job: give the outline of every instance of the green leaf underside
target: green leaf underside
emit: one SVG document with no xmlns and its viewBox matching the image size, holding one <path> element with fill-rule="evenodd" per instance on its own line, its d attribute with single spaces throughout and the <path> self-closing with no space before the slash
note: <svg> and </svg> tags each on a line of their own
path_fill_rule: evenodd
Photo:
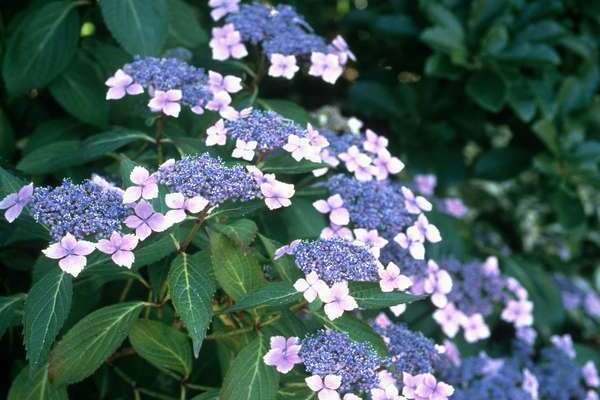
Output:
<svg viewBox="0 0 600 400">
<path fill-rule="evenodd" d="M 297 301 L 302 298 L 302 294 L 297 291 L 289 282 L 271 282 L 256 291 L 243 296 L 235 305 L 228 310 L 230 312 L 243 310 L 251 308 L 272 306 L 273 307 L 280 307 Z"/>
<path fill-rule="evenodd" d="M 73 384 L 80 381 L 94 373 L 111 354 L 115 352 L 125 339 L 132 325 L 136 321 L 143 306 L 143 302 L 126 302 L 105 307 L 95 311 L 85 317 L 69 330 L 51 353 L 49 363 L 49 377 L 57 385 Z"/>
<path fill-rule="evenodd" d="M 212 301 L 216 288 L 208 273 L 208 266 L 200 264 L 201 254 L 191 256 L 183 252 L 172 261 L 168 277 L 170 295 L 175 309 L 184 323 L 193 342 L 194 356 L 198 357 L 200 349 L 213 315 Z"/>
<path fill-rule="evenodd" d="M 140 319 L 133 324 L 129 333 L 129 339 L 137 354 L 161 370 L 166 370 L 174 372 L 185 378 L 190 375 L 192 367 L 192 353 L 190 344 L 186 335 L 179 331 L 158 321 L 146 320 Z"/>
</svg>

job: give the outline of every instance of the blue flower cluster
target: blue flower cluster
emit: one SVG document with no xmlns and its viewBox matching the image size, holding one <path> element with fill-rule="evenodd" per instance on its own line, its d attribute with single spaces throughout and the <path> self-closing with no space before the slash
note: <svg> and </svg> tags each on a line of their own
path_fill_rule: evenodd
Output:
<svg viewBox="0 0 600 400">
<path fill-rule="evenodd" d="M 321 330 L 303 339 L 301 345 L 300 355 L 307 371 L 312 375 L 326 376 L 330 373 L 341 377 L 340 393 L 367 391 L 379 384 L 377 372 L 383 361 L 377 354 L 370 344 L 353 341 L 346 333 L 325 330 Z"/>
<path fill-rule="evenodd" d="M 581 310 L 590 317 L 595 318 L 600 318 L 600 295 L 593 290 L 586 281 L 580 280 L 576 281 L 562 275 L 556 275 L 555 280 L 560 290 L 563 303 L 566 309 L 570 311 L 574 311 Z"/>
<path fill-rule="evenodd" d="M 288 5 L 279 5 L 273 8 L 259 3 L 241 5 L 238 12 L 229 14 L 226 18 L 226 23 L 233 24 L 236 30 L 240 32 L 242 40 L 256 45 L 260 44 L 263 50 L 269 57 L 273 54 L 308 56 L 313 52 L 329 53 L 329 47 L 323 38 L 313 33 L 313 30 L 303 17 L 297 13 L 295 9 Z"/>
<path fill-rule="evenodd" d="M 123 205 L 122 194 L 118 191 L 105 188 L 89 180 L 84 181 L 80 184 L 74 184 L 70 179 L 64 179 L 61 185 L 54 187 L 43 187 L 35 188 L 31 201 L 31 213 L 36 222 L 48 227 L 51 237 L 56 241 L 60 240 L 65 234 L 70 233 L 78 239 L 99 239 L 109 237 L 112 232 L 121 230 L 121 223 L 131 212 L 128 206 Z"/>
<path fill-rule="evenodd" d="M 467 315 L 471 315 L 478 313 L 486 316 L 491 314 L 496 304 L 507 300 L 507 294 L 505 290 L 506 282 L 503 276 L 499 274 L 486 273 L 480 261 L 475 261 L 464 263 L 454 259 L 446 259 L 439 263 L 440 267 L 448 271 L 451 275 L 453 283 L 452 291 L 448 294 L 448 300 L 452 303 L 461 311 Z"/>
<path fill-rule="evenodd" d="M 376 180 L 361 182 L 351 177 L 341 174 L 330 177 L 325 184 L 331 194 L 339 194 L 344 202 L 344 206 L 349 212 L 351 222 L 357 227 L 368 229 L 377 229 L 380 235 L 392 243 L 394 236 L 400 232 L 404 231 L 415 222 L 416 216 L 407 212 L 404 205 L 404 199 L 399 186 L 388 180 L 380 181 Z"/>
<path fill-rule="evenodd" d="M 195 67 L 177 58 L 168 58 L 142 57 L 136 56 L 133 62 L 126 64 L 123 68 L 124 72 L 133 78 L 134 81 L 147 89 L 167 91 L 173 89 L 178 89 L 182 91 L 182 96 L 181 103 L 191 107 L 199 106 L 204 107 L 213 97 L 213 93 L 210 89 L 208 83 L 208 76 L 204 69 Z"/>
<path fill-rule="evenodd" d="M 240 201 L 247 201 L 257 198 L 262 198 L 260 189 L 254 178 L 241 165 L 227 166 L 220 158 L 211 156 L 207 153 L 196 155 L 190 155 L 161 167 L 157 175 L 158 182 L 168 187 L 171 192 L 178 192 L 187 197 L 202 196 L 212 205 L 217 205 L 227 200 Z"/>
<path fill-rule="evenodd" d="M 583 375 L 580 367 L 576 364 L 574 360 L 563 351 L 561 351 L 554 347 L 547 347 L 542 350 L 540 358 L 533 370 L 539 382 L 540 398 L 544 399 L 561 400 L 582 399 L 586 398 L 586 391 L 583 384 Z"/>
<path fill-rule="evenodd" d="M 385 266 L 390 262 L 392 262 L 398 266 L 400 266 L 402 274 L 410 277 L 415 281 L 420 281 L 428 276 L 427 263 L 425 260 L 417 260 L 412 257 L 407 249 L 404 249 L 394 242 L 389 242 L 381 251 L 380 260 Z"/>
<path fill-rule="evenodd" d="M 378 281 L 378 269 L 376 260 L 366 247 L 356 245 L 349 241 L 338 238 L 332 238 L 330 239 L 320 239 L 313 241 L 303 241 L 297 244 L 293 250 L 296 264 L 306 275 L 314 271 L 324 281 L 329 284 L 344 281 Z"/>
<path fill-rule="evenodd" d="M 326 138 L 329 143 L 327 149 L 330 155 L 337 157 L 341 153 L 345 153 L 350 147 L 355 146 L 361 149 L 363 144 L 364 139 L 361 135 L 349 133 L 345 133 L 339 134 L 332 130 L 320 128 L 319 133 Z"/>
<path fill-rule="evenodd" d="M 225 127 L 228 135 L 235 139 L 240 139 L 246 142 L 253 141 L 257 141 L 257 149 L 262 152 L 269 151 L 283 147 L 287 142 L 289 135 L 295 135 L 301 137 L 306 136 L 306 131 L 293 121 L 284 118 L 280 115 L 271 111 L 264 111 L 253 109 L 251 113 L 246 117 L 235 120 L 225 121 Z"/>
<path fill-rule="evenodd" d="M 391 324 L 382 326 L 372 322 L 373 329 L 384 338 L 388 348 L 390 356 L 390 365 L 387 369 L 393 373 L 397 380 L 402 381 L 402 373 L 406 372 L 412 375 L 434 372 L 434 367 L 439 361 L 439 355 L 432 341 L 419 332 L 412 331 L 402 324 Z"/>
</svg>

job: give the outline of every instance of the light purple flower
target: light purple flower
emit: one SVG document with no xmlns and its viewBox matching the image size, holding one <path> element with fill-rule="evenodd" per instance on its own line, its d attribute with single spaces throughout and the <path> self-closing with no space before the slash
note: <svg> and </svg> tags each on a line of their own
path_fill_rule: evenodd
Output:
<svg viewBox="0 0 600 400">
<path fill-rule="evenodd" d="M 246 47 L 242 42 L 240 32 L 236 31 L 233 24 L 227 24 L 222 27 L 216 27 L 212 29 L 212 38 L 209 44 L 212 49 L 212 55 L 215 60 L 224 61 L 231 57 L 236 59 L 240 59 L 244 57 L 248 54 Z"/>
<path fill-rule="evenodd" d="M 594 390 L 589 390 L 586 395 L 586 396 L 585 400 L 600 400 L 600 397 L 597 392 L 593 391 Z"/>
<path fill-rule="evenodd" d="M 500 275 L 500 271 L 499 267 L 498 258 L 494 256 L 488 256 L 482 266 L 482 268 L 485 274 L 489 276 L 498 276 Z"/>
<path fill-rule="evenodd" d="M 389 143 L 388 139 L 383 136 L 377 135 L 373 130 L 367 129 L 365 133 L 366 139 L 363 143 L 363 147 L 365 151 L 375 154 L 378 154 L 381 150 L 386 150 Z"/>
<path fill-rule="evenodd" d="M 587 361 L 582 368 L 582 374 L 586 383 L 588 387 L 598 388 L 600 385 L 600 380 L 597 369 L 593 361 Z"/>
<path fill-rule="evenodd" d="M 215 124 L 207 129 L 207 137 L 205 142 L 206 146 L 210 146 L 219 145 L 221 146 L 226 144 L 227 138 L 227 130 L 224 125 L 224 119 L 219 119 Z"/>
<path fill-rule="evenodd" d="M 351 311 L 359 307 L 358 305 L 353 297 L 349 293 L 348 283 L 344 281 L 344 282 L 335 282 L 326 294 L 320 295 L 321 300 L 325 303 L 324 309 L 325 313 L 330 320 L 334 320 L 343 315 L 344 311 Z"/>
<path fill-rule="evenodd" d="M 439 308 L 443 308 L 448 304 L 447 295 L 451 292 L 453 284 L 452 283 L 452 279 L 450 275 L 447 271 L 440 269 L 436 262 L 432 260 L 428 260 L 428 274 L 423 284 L 423 288 L 424 292 L 430 294 L 432 303 Z"/>
<path fill-rule="evenodd" d="M 342 197 L 338 194 L 330 196 L 327 200 L 319 200 L 314 202 L 313 205 L 320 213 L 324 214 L 329 213 L 330 221 L 334 224 L 341 226 L 347 225 L 350 221 L 350 216 L 348 210 L 343 206 L 344 204 Z"/>
<path fill-rule="evenodd" d="M 140 166 L 135 166 L 130 174 L 130 179 L 135 185 L 127 188 L 123 195 L 123 203 L 128 204 L 136 202 L 138 199 L 142 198 L 148 200 L 153 199 L 158 197 L 158 187 L 155 176 L 151 175 L 147 169 Z"/>
<path fill-rule="evenodd" d="M 351 230 L 345 226 L 337 225 L 331 222 L 330 225 L 322 229 L 320 236 L 323 239 L 329 239 L 333 237 L 337 237 L 352 241 L 354 237 Z"/>
<path fill-rule="evenodd" d="M 381 328 L 385 328 L 390 326 L 392 323 L 391 321 L 385 313 L 381 312 L 377 316 L 374 320 L 375 325 Z"/>
<path fill-rule="evenodd" d="M 125 225 L 132 229 L 135 229 L 136 235 L 139 239 L 141 241 L 145 240 L 152 232 L 162 232 L 169 228 L 170 224 L 167 218 L 163 215 L 154 211 L 151 205 L 146 200 L 141 200 L 134 208 L 135 215 L 128 216 L 125 220 Z"/>
<path fill-rule="evenodd" d="M 328 285 L 322 280 L 318 276 L 316 272 L 312 271 L 305 278 L 301 278 L 296 281 L 293 286 L 299 292 L 303 293 L 304 298 L 311 304 L 317 297 L 327 296 L 329 289 Z"/>
<path fill-rule="evenodd" d="M 527 327 L 523 327 L 517 328 L 516 333 L 516 337 L 521 340 L 528 344 L 532 345 L 535 343 L 537 336 L 537 332 L 532 328 L 528 326 Z"/>
<path fill-rule="evenodd" d="M 271 348 L 263 358 L 264 363 L 270 366 L 274 366 L 278 372 L 285 374 L 292 370 L 295 364 L 302 363 L 302 360 L 298 353 L 299 353 L 301 346 L 299 343 L 299 337 L 294 337 L 286 338 L 282 336 L 275 336 L 270 339 Z"/>
<path fill-rule="evenodd" d="M 239 11 L 239 4 L 240 0 L 209 0 L 209 5 L 212 9 L 211 16 L 213 20 L 217 21 L 226 15 L 230 13 L 234 13 Z"/>
<path fill-rule="evenodd" d="M 331 42 L 335 50 L 336 55 L 338 55 L 341 64 L 344 65 L 347 63 L 348 58 L 353 61 L 356 61 L 356 58 L 354 54 L 350 49 L 347 43 L 344 38 L 340 34 Z"/>
<path fill-rule="evenodd" d="M 465 216 L 469 211 L 461 199 L 457 198 L 445 198 L 444 201 L 444 209 L 448 214 L 457 218 L 461 218 Z"/>
<path fill-rule="evenodd" d="M 33 192 L 33 182 L 20 188 L 17 192 L 9 194 L 0 201 L 0 210 L 6 210 L 4 215 L 6 220 L 11 223 L 20 215 L 23 209 L 29 202 L 32 196 Z"/>
<path fill-rule="evenodd" d="M 455 337 L 459 330 L 462 322 L 466 318 L 464 314 L 459 310 L 452 303 L 448 303 L 444 308 L 436 310 L 433 315 L 434 320 L 441 326 L 442 330 L 447 336 L 451 338 Z"/>
<path fill-rule="evenodd" d="M 419 375 L 414 376 L 406 372 L 402 372 L 403 376 L 403 385 L 402 394 L 408 399 L 414 399 L 416 395 L 416 391 L 418 387 L 421 382 L 422 377 Z"/>
<path fill-rule="evenodd" d="M 423 260 L 425 257 L 425 248 L 422 240 L 417 237 L 410 237 L 404 233 L 400 232 L 394 237 L 394 241 L 399 244 L 401 248 L 407 249 L 412 257 L 417 260 Z"/>
<path fill-rule="evenodd" d="M 191 198 L 187 198 L 181 193 L 170 193 L 165 196 L 165 203 L 171 210 L 164 215 L 170 224 L 180 223 L 184 221 L 186 217 L 186 212 L 193 214 L 199 213 L 208 206 L 209 202 L 201 196 L 196 196 Z"/>
<path fill-rule="evenodd" d="M 300 161 L 308 156 L 312 153 L 315 153 L 310 143 L 308 138 L 302 137 L 292 134 L 288 136 L 287 143 L 283 147 L 284 150 L 291 154 L 292 158 L 297 161 Z"/>
<path fill-rule="evenodd" d="M 320 134 L 318 130 L 314 129 L 310 123 L 307 123 L 307 137 L 311 145 L 319 149 L 319 151 L 329 146 L 329 143 L 326 137 Z"/>
<path fill-rule="evenodd" d="M 397 174 L 404 169 L 404 165 L 401 160 L 396 157 L 393 157 L 390 152 L 386 149 L 382 149 L 377 153 L 377 157 L 372 161 L 373 165 L 373 169 L 375 177 L 379 180 L 383 180 L 387 179 L 390 174 L 393 175 Z"/>
<path fill-rule="evenodd" d="M 533 324 L 533 303 L 529 301 L 525 300 L 509 300 L 506 306 L 502 312 L 501 317 L 504 321 L 514 324 L 515 327 L 520 327 L 529 326 Z"/>
<path fill-rule="evenodd" d="M 368 247 L 373 255 L 377 258 L 379 258 L 380 250 L 387 245 L 388 241 L 386 239 L 379 235 L 377 229 L 370 230 L 359 228 L 358 229 L 354 229 L 355 243 L 361 245 Z"/>
<path fill-rule="evenodd" d="M 111 255 L 111 258 L 116 265 L 122 266 L 130 269 L 135 260 L 134 254 L 132 251 L 137 246 L 139 238 L 132 234 L 121 235 L 117 232 L 113 232 L 108 241 L 107 239 L 103 239 L 98 242 L 96 246 L 99 251 L 106 254 Z"/>
<path fill-rule="evenodd" d="M 296 57 L 293 55 L 286 56 L 282 54 L 275 53 L 271 55 L 270 60 L 271 65 L 268 71 L 268 75 L 274 77 L 283 77 L 287 79 L 292 79 L 296 73 L 300 69 L 297 65 Z"/>
<path fill-rule="evenodd" d="M 431 174 L 425 175 L 416 175 L 414 179 L 415 184 L 417 191 L 424 195 L 429 196 L 433 194 L 437 185 L 437 179 L 435 175 Z"/>
<path fill-rule="evenodd" d="M 383 388 L 374 388 L 370 390 L 372 400 L 401 400 L 405 398 L 399 395 L 399 391 L 397 387 L 393 385 L 388 385 Z"/>
<path fill-rule="evenodd" d="M 132 77 L 126 74 L 122 69 L 118 69 L 113 76 L 107 79 L 105 83 L 109 88 L 106 95 L 106 100 L 114 99 L 115 100 L 123 98 L 126 94 L 133 95 L 137 95 L 143 93 L 144 91 L 143 87 L 139 84 L 134 82 Z"/>
<path fill-rule="evenodd" d="M 178 117 L 181 110 L 180 102 L 182 98 L 182 94 L 181 90 L 177 89 L 172 89 L 167 91 L 157 90 L 154 91 L 154 97 L 149 101 L 148 105 L 152 112 L 161 112 L 168 116 Z"/>
<path fill-rule="evenodd" d="M 301 243 L 301 240 L 297 239 L 286 245 L 285 245 L 275 250 L 274 254 L 273 259 L 276 260 L 286 255 L 293 255 L 295 250 L 296 246 Z"/>
<path fill-rule="evenodd" d="M 327 375 L 323 378 L 317 375 L 313 375 L 305 379 L 306 385 L 314 392 L 318 392 L 318 400 L 339 400 L 340 396 L 337 390 L 341 385 L 341 377 L 337 375 Z"/>
<path fill-rule="evenodd" d="M 470 316 L 465 316 L 461 324 L 464 330 L 464 334 L 466 342 L 472 343 L 488 338 L 490 335 L 490 331 L 481 314 L 476 313 Z"/>
<path fill-rule="evenodd" d="M 424 242 L 426 240 L 432 243 L 436 243 L 442 240 L 440 233 L 437 227 L 430 223 L 424 214 L 420 214 L 417 219 L 415 223 L 407 229 L 407 236 L 413 240 L 420 241 Z"/>
<path fill-rule="evenodd" d="M 539 400 L 539 384 L 536 376 L 527 369 L 523 369 L 523 378 L 522 387 L 524 391 L 530 394 L 532 400 Z"/>
<path fill-rule="evenodd" d="M 334 84 L 341 75 L 343 71 L 339 57 L 335 54 L 326 54 L 318 52 L 313 52 L 311 55 L 311 66 L 309 70 L 309 75 L 320 77 L 327 83 Z"/>
<path fill-rule="evenodd" d="M 367 154 L 360 152 L 357 146 L 353 145 L 346 152 L 338 154 L 338 156 L 344 163 L 349 172 L 353 172 L 357 180 L 362 181 L 368 181 L 372 179 L 374 174 L 377 174 L 377 170 L 372 164 L 372 159 Z"/>
<path fill-rule="evenodd" d="M 430 373 L 421 374 L 419 383 L 416 388 L 414 392 L 416 398 L 423 398 L 431 400 L 445 400 L 449 397 L 454 393 L 454 388 L 451 386 L 443 382 L 437 382 L 436 378 Z"/>
<path fill-rule="evenodd" d="M 210 89 L 213 94 L 224 91 L 230 93 L 236 93 L 242 90 L 241 78 L 232 75 L 228 75 L 224 76 L 219 73 L 212 71 L 208 71 L 208 84 Z"/>
<path fill-rule="evenodd" d="M 419 214 L 423 211 L 432 211 L 432 204 L 428 200 L 421 196 L 415 196 L 413 192 L 409 188 L 402 186 L 401 188 L 402 194 L 405 200 L 404 203 L 406 210 L 410 213 L 415 214 Z"/>
<path fill-rule="evenodd" d="M 295 193 L 294 185 L 285 183 L 284 182 L 274 181 L 275 182 L 264 183 L 260 185 L 261 194 L 263 194 L 265 203 L 270 210 L 274 210 L 279 208 L 291 206 L 291 199 Z"/>
<path fill-rule="evenodd" d="M 255 151 L 257 147 L 257 141 L 250 141 L 246 142 L 240 139 L 236 139 L 236 146 L 232 153 L 232 157 L 236 158 L 240 158 L 249 161 L 253 159 L 255 155 Z"/>
<path fill-rule="evenodd" d="M 446 339 L 445 339 L 443 343 L 444 350 L 444 354 L 453 365 L 458 366 L 461 364 L 461 357 L 460 352 L 457 346 L 452 342 Z"/>
<path fill-rule="evenodd" d="M 395 290 L 403 291 L 409 288 L 413 284 L 410 278 L 404 275 L 402 275 L 398 266 L 392 262 L 389 262 L 386 268 L 382 266 L 384 265 L 380 265 L 378 272 L 380 279 L 379 283 L 382 292 L 391 292 Z"/>
<path fill-rule="evenodd" d="M 68 233 L 57 243 L 51 244 L 48 248 L 42 250 L 43 254 L 52 259 L 59 259 L 59 267 L 65 272 L 75 277 L 77 277 L 87 263 L 86 256 L 92 253 L 95 248 L 94 244 L 88 241 L 77 240 L 72 234 Z"/>
<path fill-rule="evenodd" d="M 568 356 L 573 359 L 575 358 L 576 354 L 571 336 L 568 334 L 561 336 L 555 335 L 551 337 L 551 341 L 553 345 L 564 352 Z"/>
</svg>

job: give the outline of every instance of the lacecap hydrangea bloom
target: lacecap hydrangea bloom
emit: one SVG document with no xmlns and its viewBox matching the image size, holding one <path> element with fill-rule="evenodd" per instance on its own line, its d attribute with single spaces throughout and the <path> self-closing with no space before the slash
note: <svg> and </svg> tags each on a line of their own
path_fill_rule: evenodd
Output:
<svg viewBox="0 0 600 400">
<path fill-rule="evenodd" d="M 109 88 L 106 96 L 106 100 L 117 100 L 129 95 L 139 95 L 146 91 L 151 98 L 148 105 L 151 111 L 178 118 L 182 106 L 186 106 L 196 114 L 203 114 L 205 110 L 217 112 L 224 118 L 235 119 L 239 114 L 231 105 L 232 99 L 230 95 L 241 90 L 241 79 L 232 75 L 225 76 L 213 71 L 206 72 L 203 68 L 197 68 L 180 59 L 176 58 L 136 57 L 134 61 L 125 65 L 105 82 Z"/>
<path fill-rule="evenodd" d="M 573 312 L 580 312 L 591 318 L 600 318 L 600 296 L 588 283 L 581 279 L 576 280 L 563 275 L 556 275 L 555 279 L 560 291 L 563 304 L 566 310 Z"/>
<path fill-rule="evenodd" d="M 270 6 L 256 2 L 251 4 L 239 4 L 233 1 L 228 3 L 227 7 L 220 3 L 214 5 L 215 20 L 221 19 L 226 11 L 223 26 L 212 28 L 212 38 L 210 42 L 213 58 L 217 60 L 241 59 L 249 55 L 248 46 L 257 46 L 270 62 L 269 76 L 292 79 L 303 63 L 309 65 L 309 74 L 332 84 L 340 77 L 348 60 L 356 60 L 342 36 L 337 36 L 329 45 L 322 36 L 317 35 L 305 19 L 292 6 L 284 5 Z"/>
<path fill-rule="evenodd" d="M 491 333 L 484 317 L 490 316 L 498 306 L 502 307 L 501 318 L 519 328 L 527 327 L 533 325 L 533 303 L 529 300 L 527 291 L 516 279 L 502 275 L 496 257 L 490 257 L 483 263 L 476 261 L 465 263 L 451 259 L 445 260 L 439 263 L 451 276 L 453 284 L 451 291 L 447 295 L 447 305 L 434 313 L 434 318 L 448 337 L 454 337 L 462 327 L 465 338 L 468 342 L 475 342 L 489 337 Z"/>
</svg>

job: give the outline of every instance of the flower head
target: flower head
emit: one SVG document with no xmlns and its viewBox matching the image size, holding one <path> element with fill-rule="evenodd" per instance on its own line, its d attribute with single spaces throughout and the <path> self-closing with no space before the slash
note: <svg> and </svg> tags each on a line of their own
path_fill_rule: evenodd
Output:
<svg viewBox="0 0 600 400">
<path fill-rule="evenodd" d="M 124 221 L 126 226 L 135 230 L 136 234 L 140 241 L 144 240 L 153 232 L 162 232 L 169 228 L 171 225 L 167 218 L 163 215 L 154 211 L 151 204 L 144 200 L 142 200 L 134 206 L 134 210 L 135 214 L 128 217 Z"/>
<path fill-rule="evenodd" d="M 221 119 L 212 126 L 207 129 L 207 137 L 205 142 L 206 146 L 211 146 L 218 145 L 222 146 L 226 144 L 227 136 L 227 130 L 224 125 L 224 121 Z"/>
<path fill-rule="evenodd" d="M 161 112 L 168 116 L 178 117 L 181 110 L 180 102 L 182 98 L 182 94 L 181 90 L 176 89 L 172 89 L 167 91 L 155 90 L 153 98 L 149 101 L 148 105 L 152 112 Z"/>
<path fill-rule="evenodd" d="M 131 186 L 126 189 L 123 195 L 123 203 L 127 204 L 135 202 L 141 198 L 148 200 L 153 199 L 158 197 L 158 188 L 155 176 L 151 175 L 147 169 L 139 166 L 135 166 L 130 174 L 130 179 L 134 186 Z"/>
<path fill-rule="evenodd" d="M 292 79 L 296 73 L 299 69 L 298 65 L 297 67 L 296 57 L 293 55 L 286 56 L 281 54 L 272 54 L 270 58 L 271 65 L 268 71 L 269 76 L 276 77 L 282 77 L 288 79 Z"/>
<path fill-rule="evenodd" d="M 95 247 L 93 243 L 83 240 L 77 240 L 74 236 L 68 233 L 58 242 L 50 245 L 49 247 L 42 251 L 48 258 L 57 259 L 59 260 L 59 267 L 64 271 L 74 277 L 77 277 L 87 263 L 86 256 L 90 254 L 94 251 Z"/>
<path fill-rule="evenodd" d="M 260 188 L 261 192 L 265 199 L 265 203 L 270 210 L 278 209 L 282 207 L 287 207 L 291 205 L 290 199 L 296 193 L 293 185 L 277 181 L 260 184 Z"/>
<path fill-rule="evenodd" d="M 11 223 L 20 215 L 24 207 L 28 204 L 32 197 L 33 193 L 33 182 L 20 188 L 16 193 L 12 193 L 3 198 L 0 202 L 0 210 L 6 210 L 4 215 L 6 220 Z"/>
<path fill-rule="evenodd" d="M 278 372 L 285 374 L 292 370 L 295 364 L 300 364 L 302 360 L 299 355 L 299 352 L 301 348 L 298 337 L 294 337 L 286 338 L 282 336 L 275 336 L 270 339 L 271 348 L 263 358 L 265 364 L 267 365 L 276 367 Z"/>
<path fill-rule="evenodd" d="M 216 27 L 212 29 L 212 38 L 209 43 L 212 50 L 212 55 L 215 60 L 223 61 L 231 58 L 240 59 L 244 57 L 248 54 L 246 47 L 242 42 L 241 35 L 235 28 L 233 24 L 227 24 L 222 27 Z"/>
<path fill-rule="evenodd" d="M 195 196 L 191 198 L 187 198 L 181 193 L 170 193 L 165 196 L 165 203 L 171 210 L 167 211 L 165 215 L 170 224 L 180 223 L 184 221 L 186 217 L 186 212 L 193 214 L 201 212 L 208 206 L 209 201 L 200 196 Z"/>
<path fill-rule="evenodd" d="M 341 75 L 343 71 L 342 65 L 340 63 L 340 58 L 335 54 L 326 54 L 319 52 L 313 52 L 311 55 L 311 66 L 309 71 L 309 75 L 322 78 L 326 83 L 334 84 Z"/>
<path fill-rule="evenodd" d="M 350 294 L 348 284 L 347 282 L 335 282 L 328 291 L 326 291 L 320 296 L 324 303 L 325 303 L 324 310 L 327 316 L 330 320 L 334 320 L 342 316 L 345 311 L 351 311 L 359 307 L 355 300 Z"/>
<path fill-rule="evenodd" d="M 334 194 L 336 195 L 331 196 L 326 200 L 319 200 L 314 202 L 313 205 L 319 212 L 325 214 L 329 214 L 329 216 L 331 223 L 342 226 L 348 224 L 350 220 L 349 212 L 344 206 L 344 202 L 342 198 L 339 194 Z"/>
<path fill-rule="evenodd" d="M 123 98 L 126 94 L 133 95 L 137 95 L 143 93 L 144 89 L 139 83 L 135 83 L 132 77 L 126 74 L 122 69 L 118 69 L 112 77 L 108 78 L 105 83 L 109 88 L 106 95 L 106 100 L 115 100 Z"/>
<path fill-rule="evenodd" d="M 339 394 L 337 391 L 341 384 L 341 377 L 337 375 L 327 375 L 323 378 L 317 375 L 312 376 L 304 379 L 307 385 L 313 392 L 318 392 L 318 400 L 339 400 L 340 398 Z"/>
<path fill-rule="evenodd" d="M 298 292 L 302 292 L 305 299 L 310 303 L 311 303 L 318 297 L 322 299 L 325 298 L 329 295 L 329 288 L 325 282 L 321 280 L 315 272 L 310 272 L 305 278 L 301 278 L 296 281 L 293 286 Z"/>
<path fill-rule="evenodd" d="M 385 269 L 382 265 L 379 270 L 380 281 L 380 285 L 382 292 L 390 292 L 394 290 L 398 290 L 403 291 L 407 289 L 412 285 L 412 281 L 407 277 L 401 274 L 398 266 L 390 262 Z"/>
<path fill-rule="evenodd" d="M 96 248 L 103 253 L 111 255 L 111 258 L 115 264 L 123 267 L 130 268 L 135 261 L 135 257 L 132 251 L 137 246 L 139 238 L 132 234 L 128 234 L 122 235 L 117 232 L 113 232 L 108 240 L 104 238 L 97 243 Z"/>
</svg>

